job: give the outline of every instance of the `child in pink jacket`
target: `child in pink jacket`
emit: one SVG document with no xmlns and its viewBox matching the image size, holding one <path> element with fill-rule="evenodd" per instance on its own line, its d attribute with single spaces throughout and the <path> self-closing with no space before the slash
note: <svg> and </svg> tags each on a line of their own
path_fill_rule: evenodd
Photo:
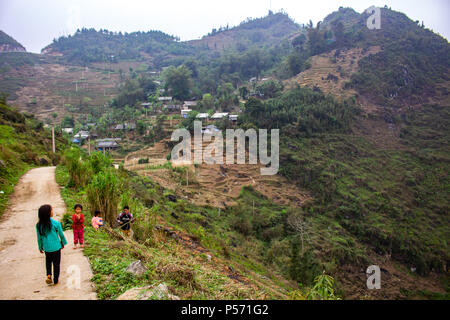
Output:
<svg viewBox="0 0 450 320">
<path fill-rule="evenodd" d="M 104 225 L 103 219 L 102 219 L 100 215 L 100 211 L 96 210 L 94 214 L 94 216 L 91 221 L 92 226 L 93 226 L 96 231 L 101 227 Z"/>
</svg>

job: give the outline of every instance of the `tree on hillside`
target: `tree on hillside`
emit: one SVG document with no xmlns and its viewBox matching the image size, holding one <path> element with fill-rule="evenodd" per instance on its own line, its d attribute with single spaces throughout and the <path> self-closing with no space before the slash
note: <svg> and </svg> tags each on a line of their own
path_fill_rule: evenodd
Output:
<svg viewBox="0 0 450 320">
<path fill-rule="evenodd" d="M 264 98 L 273 98 L 282 92 L 283 88 L 283 84 L 279 81 L 271 80 L 264 82 L 256 87 L 257 92 L 258 92 L 264 95 Z"/>
<path fill-rule="evenodd" d="M 211 94 L 207 93 L 208 94 L 204 94 L 201 102 L 203 107 L 208 110 L 214 108 L 214 98 Z"/>
<path fill-rule="evenodd" d="M 191 70 L 184 65 L 177 67 L 171 66 L 163 72 L 163 76 L 165 83 L 166 89 L 175 99 L 180 100 L 185 100 L 189 98 L 190 94 L 190 90 L 192 85 Z"/>
<path fill-rule="evenodd" d="M 300 237 L 301 243 L 301 253 L 303 257 L 304 251 L 304 243 L 305 239 L 309 238 L 309 236 L 312 231 L 312 229 L 310 223 L 301 216 L 297 214 L 293 214 L 288 217 L 287 222 L 288 226 L 294 230 Z"/>
<path fill-rule="evenodd" d="M 74 122 L 74 118 L 72 116 L 66 115 L 61 122 L 61 127 L 64 128 L 73 128 L 75 124 Z"/>
<path fill-rule="evenodd" d="M 345 46 L 346 42 L 344 31 L 344 26 L 342 22 L 337 20 L 332 22 L 332 30 L 334 34 L 336 41 L 336 47 L 340 48 L 344 46 Z"/>
<path fill-rule="evenodd" d="M 239 88 L 239 94 L 242 98 L 243 99 L 247 99 L 249 92 L 248 88 L 245 86 L 243 86 Z"/>
<path fill-rule="evenodd" d="M 303 46 L 306 42 L 306 37 L 303 33 L 292 40 L 292 46 L 296 48 L 299 48 Z"/>
</svg>

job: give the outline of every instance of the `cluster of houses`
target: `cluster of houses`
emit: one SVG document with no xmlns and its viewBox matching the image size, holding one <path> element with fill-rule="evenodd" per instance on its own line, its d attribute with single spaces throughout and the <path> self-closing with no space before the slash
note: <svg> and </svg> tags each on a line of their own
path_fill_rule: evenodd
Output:
<svg viewBox="0 0 450 320">
<path fill-rule="evenodd" d="M 97 139 L 97 135 L 86 130 L 82 130 L 73 135 L 74 130 L 74 128 L 63 128 L 62 131 L 72 136 L 72 142 L 76 144 L 82 144 L 83 141 L 90 139 L 96 139 L 96 149 L 100 151 L 110 151 L 118 148 L 121 138 L 113 138 Z M 207 113 L 199 113 L 195 118 L 206 122 L 207 125 L 210 120 L 213 123 L 202 127 L 202 133 L 209 134 L 220 131 L 214 124 L 215 121 L 219 121 L 227 119 L 232 122 L 237 122 L 238 115 L 225 112 L 217 112 L 211 115 Z M 197 101 L 186 101 L 182 104 L 170 104 L 173 100 L 172 97 L 164 96 L 158 98 L 158 102 L 162 102 L 163 107 L 170 112 L 180 112 L 182 118 L 188 118 L 189 114 L 194 110 L 190 109 L 197 106 Z M 114 125 L 109 129 L 116 131 L 130 131 L 136 129 L 136 124 L 131 122 L 127 122 Z M 146 108 L 154 105 L 149 102 L 145 102 L 140 105 Z M 88 123 L 84 129 L 92 127 L 95 127 L 96 123 Z"/>
<path fill-rule="evenodd" d="M 235 122 L 237 121 L 238 117 L 238 115 L 226 113 L 227 112 L 217 112 L 212 115 L 210 117 L 208 113 L 199 113 L 196 117 L 197 119 L 204 120 L 207 122 L 208 122 L 208 120 L 216 121 L 217 120 L 224 120 L 228 118 L 230 121 Z"/>
<path fill-rule="evenodd" d="M 170 113 L 180 112 L 182 118 L 188 118 L 191 111 L 193 111 L 192 108 L 197 106 L 197 101 L 186 101 L 182 104 L 172 104 L 173 98 L 169 96 L 158 97 L 158 102 L 161 102 L 163 107 Z M 208 121 L 209 120 L 223 120 L 227 118 L 233 122 L 237 122 L 238 115 L 220 112 L 217 112 L 210 116 L 206 113 L 201 113 L 196 116 L 197 119 Z M 146 108 L 154 105 L 152 103 L 146 102 L 140 105 Z"/>
<path fill-rule="evenodd" d="M 86 130 L 81 130 L 74 135 L 71 140 L 73 143 L 81 145 L 83 141 L 92 139 L 96 139 L 96 149 L 103 152 L 106 151 L 116 150 L 119 146 L 118 142 L 120 142 L 122 138 L 111 138 L 97 139 L 98 135 L 95 133 L 91 133 Z M 134 130 L 137 126 L 133 123 L 125 123 L 123 124 L 119 124 L 112 127 L 113 130 Z M 72 135 L 74 131 L 74 128 L 63 128 L 62 131 L 70 135 Z M 91 127 L 95 126 L 95 124 L 89 124 L 86 126 Z"/>
</svg>

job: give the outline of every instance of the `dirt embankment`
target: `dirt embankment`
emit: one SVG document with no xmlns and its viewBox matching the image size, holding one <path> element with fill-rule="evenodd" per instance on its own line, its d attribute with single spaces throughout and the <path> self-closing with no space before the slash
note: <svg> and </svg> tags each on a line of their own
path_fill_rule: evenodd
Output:
<svg viewBox="0 0 450 320">
<path fill-rule="evenodd" d="M 260 169 L 262 165 L 258 164 L 248 164 L 248 151 L 246 155 L 246 164 L 202 164 L 195 166 L 191 164 L 185 166 L 189 168 L 189 177 L 174 174 L 172 170 L 163 166 L 168 162 L 165 155 L 170 154 L 171 150 L 166 145 L 164 140 L 149 148 L 129 154 L 125 159 L 124 167 L 128 170 L 134 171 L 145 176 L 149 176 L 155 181 L 164 187 L 175 191 L 178 195 L 188 199 L 198 205 L 207 205 L 220 208 L 235 205 L 240 192 L 243 186 L 251 186 L 262 194 L 276 203 L 299 207 L 312 198 L 308 191 L 299 188 L 280 175 L 261 175 Z M 203 141 L 203 154 L 210 143 Z M 148 158 L 148 163 L 138 164 L 139 159 L 145 159 Z"/>
</svg>

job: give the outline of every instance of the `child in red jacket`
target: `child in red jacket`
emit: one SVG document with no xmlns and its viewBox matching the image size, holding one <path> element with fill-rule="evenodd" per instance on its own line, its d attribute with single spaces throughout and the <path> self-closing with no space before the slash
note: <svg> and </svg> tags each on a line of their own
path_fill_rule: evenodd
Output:
<svg viewBox="0 0 450 320">
<path fill-rule="evenodd" d="M 73 249 L 76 249 L 79 241 L 81 248 L 84 248 L 84 216 L 81 211 L 82 211 L 82 205 L 77 203 L 74 207 L 75 212 L 72 216 L 73 225 L 72 223 L 72 225 L 74 237 L 74 245 Z"/>
</svg>

